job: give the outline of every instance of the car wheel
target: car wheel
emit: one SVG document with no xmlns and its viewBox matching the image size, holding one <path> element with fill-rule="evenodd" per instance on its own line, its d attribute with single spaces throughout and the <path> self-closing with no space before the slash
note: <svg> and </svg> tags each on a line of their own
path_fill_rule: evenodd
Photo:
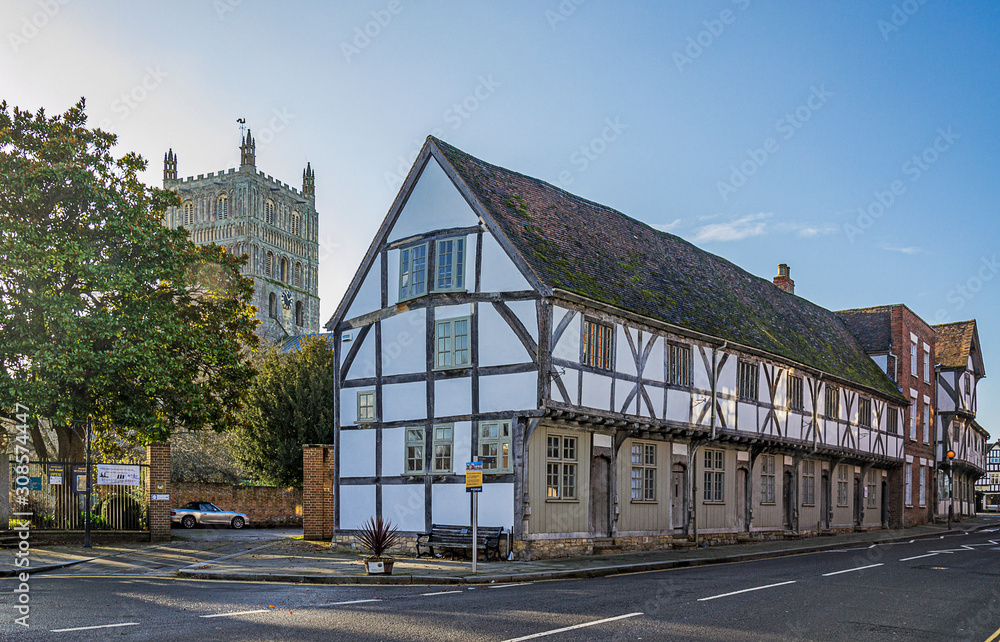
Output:
<svg viewBox="0 0 1000 642">
<path fill-rule="evenodd" d="M 237 529 L 242 529 L 246 521 L 241 517 L 238 516 L 233 518 L 231 524 L 232 528 Z"/>
<path fill-rule="evenodd" d="M 191 529 L 195 527 L 196 521 L 194 517 L 190 515 L 182 517 L 181 524 L 185 529 Z"/>
</svg>

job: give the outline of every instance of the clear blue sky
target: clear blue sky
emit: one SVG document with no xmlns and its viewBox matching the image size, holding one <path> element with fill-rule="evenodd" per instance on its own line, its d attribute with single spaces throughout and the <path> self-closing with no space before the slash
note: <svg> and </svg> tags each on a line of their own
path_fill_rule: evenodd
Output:
<svg viewBox="0 0 1000 642">
<path fill-rule="evenodd" d="M 151 160 L 147 181 L 159 184 L 163 152 L 172 146 L 184 177 L 230 167 L 238 163 L 238 117 L 245 117 L 258 140 L 257 167 L 297 187 L 306 160 L 316 169 L 321 244 L 320 289 L 324 320 L 329 317 L 397 191 L 399 179 L 429 132 L 481 158 L 545 180 L 682 236 L 762 277 L 773 277 L 778 262 L 790 264 L 798 294 L 831 309 L 904 302 L 931 323 L 977 317 L 989 374 L 980 389 L 980 422 L 1000 436 L 1000 410 L 994 378 L 1000 378 L 1000 219 L 997 215 L 1000 124 L 1000 5 L 994 2 L 864 1 L 766 4 L 758 0 L 624 3 L 572 0 L 521 3 L 390 1 L 271 3 L 247 0 L 158 3 L 1 0 L 0 95 L 15 106 L 61 111 L 85 95 L 92 121 L 120 135 L 122 150 L 136 150 Z"/>
</svg>

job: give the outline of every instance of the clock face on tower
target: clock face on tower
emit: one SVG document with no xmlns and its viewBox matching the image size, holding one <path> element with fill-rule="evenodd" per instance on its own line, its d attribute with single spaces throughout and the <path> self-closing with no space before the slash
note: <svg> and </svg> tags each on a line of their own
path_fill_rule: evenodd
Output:
<svg viewBox="0 0 1000 642">
<path fill-rule="evenodd" d="M 292 304 L 292 299 L 291 295 L 288 291 L 284 291 L 281 297 L 282 305 L 284 309 L 289 310 Z"/>
</svg>

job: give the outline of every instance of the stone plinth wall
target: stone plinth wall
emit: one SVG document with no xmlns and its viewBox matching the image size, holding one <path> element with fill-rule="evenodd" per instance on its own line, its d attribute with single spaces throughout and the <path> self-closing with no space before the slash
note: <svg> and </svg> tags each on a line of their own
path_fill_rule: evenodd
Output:
<svg viewBox="0 0 1000 642">
<path fill-rule="evenodd" d="M 256 486 L 236 486 L 224 484 L 194 483 L 174 482 L 172 486 L 171 507 L 178 507 L 190 501 L 208 501 L 222 509 L 241 512 L 247 515 L 250 527 L 262 527 L 301 526 L 303 522 L 302 489 Z"/>
</svg>

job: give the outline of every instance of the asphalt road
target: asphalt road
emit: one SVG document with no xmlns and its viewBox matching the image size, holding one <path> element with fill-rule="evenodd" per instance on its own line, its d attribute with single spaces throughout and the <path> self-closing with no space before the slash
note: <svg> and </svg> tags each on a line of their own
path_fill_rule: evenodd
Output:
<svg viewBox="0 0 1000 642">
<path fill-rule="evenodd" d="M 987 640 L 1000 629 L 1000 531 L 979 533 L 745 563 L 590 579 L 483 587 L 353 587 L 196 581 L 144 576 L 41 575 L 30 578 L 30 627 L 16 625 L 15 580 L 0 580 L 0 640 L 105 640 L 114 637 L 147 640 L 478 640 L 497 641 L 523 638 L 561 640 L 907 640 Z"/>
</svg>

